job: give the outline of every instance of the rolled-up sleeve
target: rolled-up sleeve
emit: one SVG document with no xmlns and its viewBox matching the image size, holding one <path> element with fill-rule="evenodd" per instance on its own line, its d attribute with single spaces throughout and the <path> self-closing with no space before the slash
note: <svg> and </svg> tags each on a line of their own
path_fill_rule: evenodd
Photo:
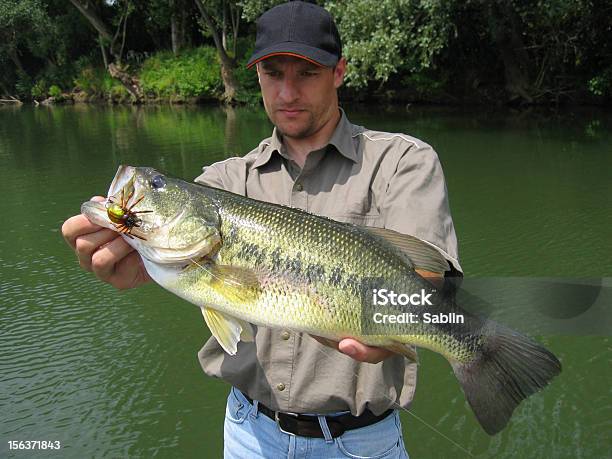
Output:
<svg viewBox="0 0 612 459">
<path fill-rule="evenodd" d="M 447 189 L 442 168 L 438 156 L 431 146 L 423 143 L 417 146 L 413 145 L 406 149 L 397 164 L 397 168 L 388 183 L 381 211 L 385 227 L 401 233 L 415 236 L 436 246 L 453 265 L 457 270 L 462 271 L 458 261 L 458 253 L 457 240 L 449 206 Z"/>
</svg>

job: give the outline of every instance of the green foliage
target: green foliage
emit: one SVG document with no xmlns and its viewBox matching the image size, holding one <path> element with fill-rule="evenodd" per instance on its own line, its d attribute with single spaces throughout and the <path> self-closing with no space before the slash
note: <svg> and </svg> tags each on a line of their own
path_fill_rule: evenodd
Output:
<svg viewBox="0 0 612 459">
<path fill-rule="evenodd" d="M 79 71 L 77 76 L 74 80 L 75 90 L 85 92 L 90 98 L 99 99 L 105 98 L 112 99 L 117 96 L 122 96 L 124 88 L 118 81 L 113 79 L 103 67 L 95 67 L 91 65 L 86 65 Z"/>
<path fill-rule="evenodd" d="M 580 79 L 591 93 L 600 96 L 605 93 L 606 80 L 610 80 L 610 72 L 607 77 L 604 62 L 606 54 L 610 57 L 610 17 L 612 13 L 612 3 L 595 0 L 540 0 L 522 1 L 512 0 L 511 5 L 520 22 L 514 26 L 523 39 L 523 43 L 528 54 L 530 69 L 529 76 L 536 92 L 540 90 L 548 92 L 552 89 L 560 92 L 577 91 Z"/>
<path fill-rule="evenodd" d="M 263 12 L 272 7 L 279 4 L 287 2 L 285 0 L 241 0 L 237 1 L 242 10 L 242 18 L 249 22 L 254 22 Z"/>
<path fill-rule="evenodd" d="M 258 105 L 261 101 L 261 94 L 256 71 L 253 68 L 247 69 L 246 65 L 254 49 L 254 41 L 246 38 L 239 38 L 237 45 L 237 64 L 234 71 L 234 75 L 239 86 L 237 97 L 238 102 L 250 105 Z"/>
<path fill-rule="evenodd" d="M 47 92 L 47 83 L 45 79 L 41 78 L 35 82 L 30 91 L 31 95 L 36 99 L 46 98 Z"/>
<path fill-rule="evenodd" d="M 434 66 L 434 58 L 443 49 L 447 42 L 452 29 L 449 2 L 442 0 L 355 0 L 348 1 L 330 0 L 326 2 L 327 9 L 334 15 L 343 41 L 343 52 L 349 63 L 346 78 L 348 86 L 363 87 L 372 82 L 384 83 L 401 68 L 411 72 L 417 72 Z"/>
<path fill-rule="evenodd" d="M 49 36 L 53 35 L 54 29 L 51 21 L 41 0 L 0 0 L 0 52 L 11 53 L 17 50 L 20 46 L 24 46 L 28 49 L 36 54 L 44 55 L 50 48 Z"/>
<path fill-rule="evenodd" d="M 62 93 L 62 91 L 60 87 L 56 85 L 51 85 L 49 88 L 48 92 L 49 96 L 56 98 L 57 98 L 61 97 Z"/>
<path fill-rule="evenodd" d="M 140 76 L 142 88 L 148 94 L 159 97 L 165 97 L 177 95 L 185 98 L 196 97 L 217 97 L 221 91 L 222 85 L 219 62 L 215 48 L 211 47 L 201 47 L 183 52 L 180 56 L 175 56 L 169 52 L 161 52 L 148 59 L 144 62 Z"/>
<path fill-rule="evenodd" d="M 401 81 L 403 86 L 410 88 L 414 91 L 416 98 L 423 100 L 434 100 L 440 98 L 447 82 L 444 78 L 436 77 L 429 75 L 423 71 L 424 72 L 409 73 L 404 76 Z"/>
<path fill-rule="evenodd" d="M 600 74 L 591 78 L 588 82 L 588 89 L 590 93 L 598 97 L 607 98 L 612 98 L 612 65 L 606 69 Z"/>
<path fill-rule="evenodd" d="M 30 98 L 31 94 L 33 83 L 32 79 L 26 74 L 18 71 L 17 75 L 17 79 L 14 86 L 16 93 L 19 98 Z"/>
<path fill-rule="evenodd" d="M 536 103 L 556 103 L 565 101 L 606 103 L 612 100 L 612 80 L 610 26 L 612 3 L 606 0 L 316 0 L 334 15 L 342 36 L 345 55 L 348 59 L 345 94 L 366 98 L 374 93 L 433 101 L 532 101 Z M 94 97 L 122 99 L 126 90 L 103 69 L 98 32 L 69 0 L 0 0 L 0 87 L 2 92 L 25 98 L 43 98 L 55 87 L 70 91 L 73 85 Z M 145 2 L 130 0 L 88 0 L 112 36 L 119 24 L 127 25 L 123 63 L 131 64 L 131 72 L 138 73 L 147 97 L 185 99 L 220 97 L 223 90 L 217 54 L 212 47 L 212 35 L 203 24 L 198 6 L 194 0 L 153 0 Z M 267 9 L 286 0 L 199 0 L 220 33 L 225 8 L 227 51 L 233 55 L 232 14 L 241 11 L 235 73 L 239 89 L 236 97 L 240 102 L 259 103 L 260 97 L 256 74 L 244 68 L 255 40 L 254 21 Z M 182 56 L 176 57 L 165 51 L 171 47 L 171 24 L 180 26 L 175 37 L 184 47 Z M 117 52 L 123 41 L 120 37 L 114 44 Z M 149 54 L 144 68 L 137 69 Z"/>
</svg>

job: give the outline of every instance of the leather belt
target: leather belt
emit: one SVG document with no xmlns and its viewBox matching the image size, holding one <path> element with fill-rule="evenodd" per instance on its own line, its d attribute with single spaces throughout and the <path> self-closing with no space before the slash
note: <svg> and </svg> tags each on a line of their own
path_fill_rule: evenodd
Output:
<svg viewBox="0 0 612 459">
<path fill-rule="evenodd" d="M 324 434 L 322 430 L 316 415 L 308 415 L 293 413 L 277 412 L 258 402 L 258 412 L 262 413 L 276 422 L 282 432 L 293 435 L 316 438 L 324 438 Z M 346 431 L 368 426 L 380 421 L 392 414 L 394 410 L 390 409 L 377 416 L 369 410 L 366 409 L 360 416 L 354 416 L 349 413 L 336 416 L 325 416 L 332 438 L 339 437 Z M 253 404 L 253 400 L 243 393 L 248 402 Z"/>
</svg>

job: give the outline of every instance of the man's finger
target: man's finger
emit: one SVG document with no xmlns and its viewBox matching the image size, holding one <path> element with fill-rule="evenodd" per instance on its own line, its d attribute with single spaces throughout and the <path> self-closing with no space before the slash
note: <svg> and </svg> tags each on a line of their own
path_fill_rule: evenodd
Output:
<svg viewBox="0 0 612 459">
<path fill-rule="evenodd" d="M 99 231 L 102 227 L 92 223 L 83 215 L 79 214 L 70 218 L 63 223 L 61 230 L 63 237 L 74 251 L 76 248 L 76 239 L 81 236 Z"/>
<path fill-rule="evenodd" d="M 82 268 L 92 272 L 92 256 L 100 247 L 119 237 L 118 233 L 108 229 L 100 229 L 99 226 L 97 231 L 79 236 L 75 239 L 75 249 L 81 266 Z"/>
<path fill-rule="evenodd" d="M 93 253 L 91 261 L 94 274 L 101 280 L 108 282 L 112 275 L 114 274 L 116 265 L 118 263 L 134 250 L 122 237 L 118 237 L 108 243 L 95 252 Z"/>
<path fill-rule="evenodd" d="M 101 229 L 101 226 L 91 223 L 84 215 L 80 214 L 69 218 L 63 224 L 61 228 L 62 235 L 68 244 L 73 250 L 76 249 L 76 240 L 79 236 L 95 232 Z M 93 201 L 103 201 L 106 199 L 101 196 L 95 196 L 90 199 Z"/>
<path fill-rule="evenodd" d="M 368 346 L 356 340 L 350 339 L 343 339 L 338 345 L 338 350 L 343 353 L 361 362 L 377 363 L 390 356 L 392 352 L 386 349 L 377 347 Z"/>
<path fill-rule="evenodd" d="M 116 264 L 115 265 L 115 271 L 107 281 L 117 289 L 126 289 L 133 288 L 150 281 L 151 279 L 143 265 L 140 255 L 135 250 L 130 253 Z"/>
</svg>

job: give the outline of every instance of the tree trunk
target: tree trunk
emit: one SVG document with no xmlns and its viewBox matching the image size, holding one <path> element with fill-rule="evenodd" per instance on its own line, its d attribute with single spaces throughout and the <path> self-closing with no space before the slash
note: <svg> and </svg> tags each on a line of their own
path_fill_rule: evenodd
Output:
<svg viewBox="0 0 612 459">
<path fill-rule="evenodd" d="M 237 101 L 236 100 L 236 96 L 238 89 L 238 84 L 234 77 L 234 73 L 235 63 L 230 59 L 224 59 L 222 56 L 221 61 L 221 73 L 225 91 L 224 90 L 223 100 L 226 104 L 230 105 L 234 105 Z"/>
<path fill-rule="evenodd" d="M 171 29 L 172 49 L 175 56 L 183 49 L 188 46 L 186 34 L 188 16 L 186 12 L 187 6 L 184 0 L 170 0 L 171 18 Z"/>
<path fill-rule="evenodd" d="M 232 11 L 230 7 L 230 13 L 232 26 L 233 36 L 232 48 L 233 52 L 233 56 L 236 57 L 237 41 L 239 28 L 240 12 L 240 7 L 237 5 L 235 5 L 235 11 Z"/>
<path fill-rule="evenodd" d="M 23 105 L 23 102 L 15 98 L 10 98 L 12 99 L 0 99 L 0 105 L 7 104 L 7 105 L 10 104 L 19 106 Z"/>
<path fill-rule="evenodd" d="M 121 82 L 124 87 L 125 87 L 132 96 L 135 102 L 141 102 L 143 97 L 141 89 L 139 84 L 139 80 L 135 77 L 131 75 L 124 70 L 119 66 L 114 63 L 110 63 L 108 67 L 109 74 L 114 78 Z"/>
<path fill-rule="evenodd" d="M 187 6 L 183 2 L 182 5 L 180 19 L 180 38 L 183 48 L 190 48 L 192 45 L 191 35 L 187 33 L 189 15 L 186 11 Z"/>
<path fill-rule="evenodd" d="M 10 49 L 8 52 L 10 59 L 12 60 L 16 67 L 19 73 L 21 73 L 27 75 L 27 73 L 24 68 L 18 55 L 18 53 L 16 49 Z"/>
<path fill-rule="evenodd" d="M 517 28 L 515 13 L 510 6 L 502 1 L 489 3 L 488 12 L 488 18 L 491 35 L 500 55 L 504 68 L 506 87 L 511 101 L 519 99 L 532 104 L 533 98 L 530 94 L 532 90 L 529 80 L 529 58 Z"/>
<path fill-rule="evenodd" d="M 175 13 L 173 12 L 171 16 L 171 37 L 172 49 L 174 56 L 178 55 L 180 48 L 178 24 L 177 18 Z"/>
<path fill-rule="evenodd" d="M 0 80 L 0 91 L 2 91 L 0 94 L 6 97 L 9 95 L 9 92 L 6 86 Z"/>
<path fill-rule="evenodd" d="M 105 69 L 108 69 L 109 65 L 108 57 L 107 56 L 106 49 L 104 45 L 103 39 L 101 35 L 99 35 L 98 39 L 101 50 L 102 55 Z"/>
<path fill-rule="evenodd" d="M 232 105 L 236 103 L 236 97 L 238 86 L 234 76 L 235 61 L 228 55 L 222 43 L 222 40 L 218 32 L 212 19 L 206 10 L 201 0 L 195 0 L 204 21 L 211 34 L 220 59 L 221 67 L 221 74 L 225 90 L 222 98 L 223 102 L 229 105 Z"/>
<path fill-rule="evenodd" d="M 171 31 L 171 41 L 173 54 L 176 56 L 184 46 L 185 36 L 185 16 L 184 5 L 181 0 L 170 0 L 171 18 L 170 17 Z"/>
<path fill-rule="evenodd" d="M 81 1 L 77 0 L 70 0 L 73 5 L 78 9 L 105 40 L 110 41 L 113 39 L 112 34 L 94 9 L 94 7 L 90 4 L 88 0 Z"/>
<path fill-rule="evenodd" d="M 227 50 L 227 8 L 226 1 L 224 0 L 222 2 L 222 24 L 221 31 L 222 41 L 222 45 L 225 50 Z"/>
</svg>

